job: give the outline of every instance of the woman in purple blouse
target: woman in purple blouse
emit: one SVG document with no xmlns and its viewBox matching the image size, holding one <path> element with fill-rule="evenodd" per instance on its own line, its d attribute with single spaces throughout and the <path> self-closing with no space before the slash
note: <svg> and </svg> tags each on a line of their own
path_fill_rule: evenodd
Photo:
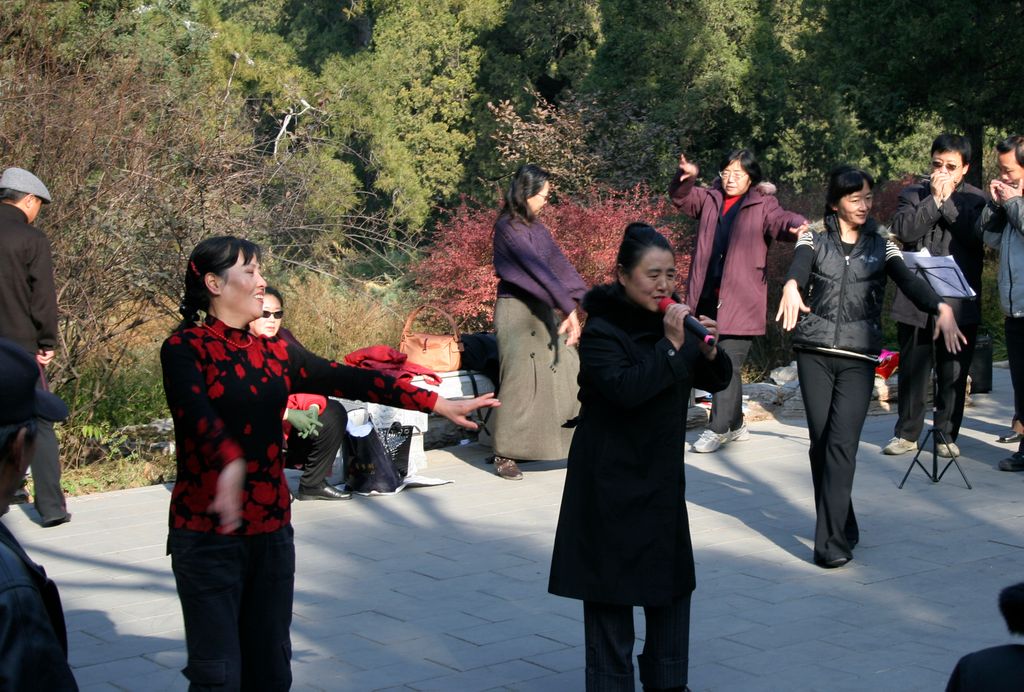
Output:
<svg viewBox="0 0 1024 692">
<path fill-rule="evenodd" d="M 548 229 L 536 219 L 551 193 L 548 173 L 533 164 L 521 166 L 513 177 L 494 229 L 494 266 L 499 280 L 494 318 L 499 351 L 502 409 L 495 409 L 494 446 L 495 471 L 500 477 L 515 480 L 523 478 L 516 461 L 564 459 L 567 455 L 573 431 L 563 425 L 578 414 L 577 389 L 578 355 L 574 347 L 582 331 L 576 311 L 587 287 L 555 243 Z"/>
</svg>

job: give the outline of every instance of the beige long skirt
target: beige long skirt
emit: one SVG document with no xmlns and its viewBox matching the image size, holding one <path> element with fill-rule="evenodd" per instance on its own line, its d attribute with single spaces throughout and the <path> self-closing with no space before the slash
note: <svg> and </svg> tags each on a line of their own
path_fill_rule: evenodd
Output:
<svg viewBox="0 0 1024 692">
<path fill-rule="evenodd" d="M 495 454 L 517 460 L 559 460 L 567 457 L 573 430 L 562 426 L 579 413 L 577 376 L 579 371 L 579 359 L 576 348 L 565 346 L 565 335 L 557 335 L 557 324 L 554 312 L 550 307 L 538 301 L 525 302 L 516 298 L 498 298 L 494 318 L 499 352 L 500 372 L 499 397 L 502 406 L 494 410 L 493 447 Z"/>
</svg>

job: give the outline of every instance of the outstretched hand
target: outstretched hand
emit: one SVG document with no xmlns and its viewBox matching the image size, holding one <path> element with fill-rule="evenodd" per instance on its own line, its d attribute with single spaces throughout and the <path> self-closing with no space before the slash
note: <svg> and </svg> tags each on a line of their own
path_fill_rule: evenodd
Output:
<svg viewBox="0 0 1024 692">
<path fill-rule="evenodd" d="M 489 393 L 470 399 L 451 400 L 438 396 L 434 406 L 434 412 L 450 420 L 461 427 L 471 430 L 476 430 L 479 426 L 467 417 L 468 415 L 480 408 L 491 408 L 500 406 L 500 401 L 494 397 L 494 393 Z"/>
<path fill-rule="evenodd" d="M 782 322 L 783 330 L 790 331 L 796 326 L 800 313 L 810 313 L 810 307 L 805 304 L 796 281 L 791 278 L 784 286 L 782 296 L 777 314 L 775 319 Z"/>
</svg>

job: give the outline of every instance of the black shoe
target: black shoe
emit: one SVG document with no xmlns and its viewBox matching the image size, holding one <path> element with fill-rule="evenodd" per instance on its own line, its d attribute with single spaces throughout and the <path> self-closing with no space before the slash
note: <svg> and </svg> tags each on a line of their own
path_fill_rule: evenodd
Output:
<svg viewBox="0 0 1024 692">
<path fill-rule="evenodd" d="M 65 513 L 63 516 L 49 519 L 45 519 L 41 521 L 41 526 L 45 528 L 51 528 L 71 521 L 72 516 L 71 513 Z"/>
<path fill-rule="evenodd" d="M 30 502 L 30 496 L 25 488 L 19 488 L 13 492 L 9 502 L 9 504 L 24 504 Z"/>
<path fill-rule="evenodd" d="M 508 458 L 495 455 L 494 459 L 495 473 L 500 477 L 509 480 L 519 480 L 523 478 L 523 474 L 513 459 Z"/>
<path fill-rule="evenodd" d="M 1009 457 L 1004 459 L 999 462 L 998 467 L 1001 471 L 1007 471 L 1011 472 L 1024 471 L 1024 452 L 1018 451 L 1018 452 Z"/>
<path fill-rule="evenodd" d="M 295 499 L 300 501 L 317 500 L 346 500 L 351 499 L 352 495 L 350 492 L 340 490 L 328 484 L 324 484 L 319 488 L 311 489 L 300 486 L 298 492 L 295 496 Z"/>
<path fill-rule="evenodd" d="M 832 569 L 844 566 L 853 559 L 850 557 L 840 557 L 825 561 L 815 558 L 815 563 L 816 565 L 825 569 Z"/>
<path fill-rule="evenodd" d="M 1009 443 L 1019 442 L 1024 436 L 1020 433 L 1012 429 L 997 438 L 997 442 L 1006 444 Z"/>
</svg>

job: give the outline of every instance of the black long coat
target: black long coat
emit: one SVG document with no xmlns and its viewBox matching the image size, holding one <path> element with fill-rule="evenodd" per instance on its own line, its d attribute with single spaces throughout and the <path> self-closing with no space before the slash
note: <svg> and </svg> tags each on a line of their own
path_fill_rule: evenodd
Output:
<svg viewBox="0 0 1024 692">
<path fill-rule="evenodd" d="M 691 592 L 696 584 L 685 497 L 684 435 L 690 385 L 717 392 L 727 386 L 733 369 L 727 356 L 719 350 L 714 361 L 706 361 L 698 350 L 695 338 L 689 334 L 678 353 L 665 337 L 661 315 L 643 310 L 626 299 L 618 283 L 592 289 L 583 301 L 588 317 L 579 346 L 581 365 L 579 377 L 581 412 L 571 447 L 552 560 L 549 591 L 557 595 L 605 603 L 658 606 Z"/>
</svg>

